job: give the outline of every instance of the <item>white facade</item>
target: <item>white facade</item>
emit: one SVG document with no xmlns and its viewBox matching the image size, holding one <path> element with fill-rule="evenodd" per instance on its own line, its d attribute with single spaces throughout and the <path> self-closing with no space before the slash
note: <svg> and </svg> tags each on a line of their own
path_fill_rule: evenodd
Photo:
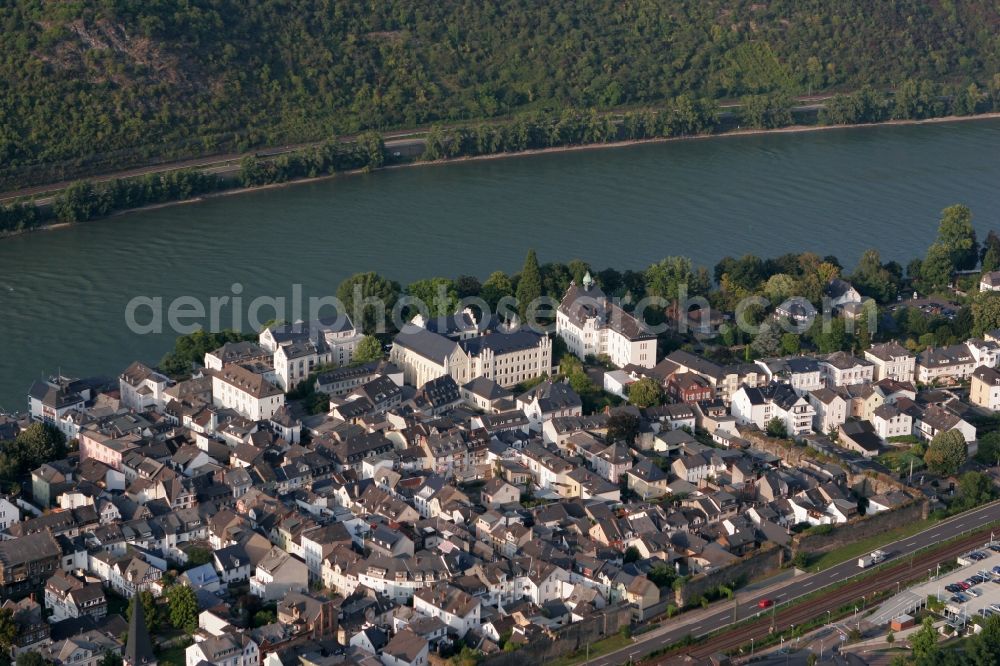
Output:
<svg viewBox="0 0 1000 666">
<path fill-rule="evenodd" d="M 872 382 L 874 377 L 874 365 L 867 361 L 855 358 L 845 352 L 837 352 L 826 359 L 820 360 L 820 365 L 826 382 L 826 386 L 831 388 L 868 383 Z"/>
<path fill-rule="evenodd" d="M 247 418 L 257 421 L 270 419 L 285 403 L 285 395 L 263 377 L 237 365 L 231 364 L 212 375 L 214 405 L 233 409 Z"/>
<path fill-rule="evenodd" d="M 916 358 L 905 348 L 894 342 L 874 345 L 863 353 L 865 358 L 874 365 L 874 381 L 879 381 L 888 378 L 900 382 L 911 382 L 915 379 Z"/>
<path fill-rule="evenodd" d="M 260 654 L 257 644 L 245 634 L 223 634 L 219 636 L 203 636 L 196 634 L 194 643 L 186 648 L 185 653 L 186 666 L 197 666 L 203 662 L 215 666 L 260 666 Z"/>
<path fill-rule="evenodd" d="M 913 426 L 912 417 L 890 405 L 884 405 L 875 410 L 871 420 L 877 435 L 884 440 L 894 437 L 911 435 Z"/>
<path fill-rule="evenodd" d="M 613 364 L 620 368 L 630 364 L 651 369 L 656 363 L 656 339 L 639 320 L 606 297 L 594 284 L 588 272 L 581 288 L 572 283 L 557 312 L 556 321 L 556 332 L 565 342 L 569 351 L 583 360 L 588 356 L 607 356 Z"/>
<path fill-rule="evenodd" d="M 827 389 L 822 389 L 808 394 L 809 401 L 815 411 L 814 426 L 817 432 L 828 433 L 832 430 L 836 430 L 841 425 L 846 422 L 848 414 L 848 405 L 846 400 L 839 394 Z"/>
</svg>

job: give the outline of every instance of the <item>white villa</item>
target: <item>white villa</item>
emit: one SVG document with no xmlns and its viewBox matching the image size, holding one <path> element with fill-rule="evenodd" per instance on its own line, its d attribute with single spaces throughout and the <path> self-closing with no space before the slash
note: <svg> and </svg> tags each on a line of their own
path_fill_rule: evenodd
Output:
<svg viewBox="0 0 1000 666">
<path fill-rule="evenodd" d="M 646 328 L 645 324 L 613 302 L 596 286 L 589 273 L 584 277 L 582 287 L 572 282 L 558 309 L 556 319 L 557 333 L 566 343 L 570 352 L 582 359 L 589 355 L 606 355 L 615 366 L 622 367 L 630 364 L 651 369 L 656 363 L 656 336 Z"/>
</svg>

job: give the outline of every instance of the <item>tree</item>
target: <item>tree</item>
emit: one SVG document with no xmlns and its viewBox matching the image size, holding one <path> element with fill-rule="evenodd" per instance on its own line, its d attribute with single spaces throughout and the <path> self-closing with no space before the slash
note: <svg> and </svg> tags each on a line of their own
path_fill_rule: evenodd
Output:
<svg viewBox="0 0 1000 666">
<path fill-rule="evenodd" d="M 355 326 L 368 333 L 382 333 L 392 330 L 391 312 L 400 294 L 400 285 L 383 277 L 374 272 L 367 272 L 353 275 L 342 282 L 337 288 L 337 298 L 346 310 L 346 314 L 351 317 Z"/>
<path fill-rule="evenodd" d="M 777 326 L 773 326 L 769 323 L 765 323 L 760 328 L 758 333 L 750 345 L 753 352 L 757 357 L 765 357 L 777 355 L 781 349 L 782 341 Z"/>
<path fill-rule="evenodd" d="M 167 353 L 160 362 L 159 369 L 172 378 L 181 379 L 189 376 L 195 366 L 203 363 L 205 355 L 221 347 L 227 343 L 255 339 L 255 336 L 244 335 L 239 332 L 231 330 L 225 330 L 213 333 L 203 330 L 198 330 L 193 333 L 178 337 L 175 341 L 173 350 Z"/>
<path fill-rule="evenodd" d="M 778 417 L 775 417 L 766 423 L 765 431 L 768 436 L 778 438 L 787 438 L 787 428 L 785 422 Z"/>
<path fill-rule="evenodd" d="M 656 406 L 661 404 L 663 399 L 663 391 L 660 383 L 649 377 L 645 377 L 633 383 L 628 388 L 628 396 L 629 402 L 641 408 Z"/>
<path fill-rule="evenodd" d="M 645 272 L 645 289 L 647 295 L 657 297 L 669 302 L 676 302 L 683 288 L 689 296 L 694 296 L 707 294 L 710 287 L 710 277 L 704 269 L 694 269 L 691 260 L 686 257 L 673 256 L 664 258 L 659 262 L 648 267 Z"/>
<path fill-rule="evenodd" d="M 973 335 L 980 336 L 987 332 L 1000 327 L 1000 292 L 987 291 L 977 293 L 973 298 L 971 308 L 973 323 Z"/>
<path fill-rule="evenodd" d="M 145 590 L 134 595 L 130 601 L 126 611 L 126 619 L 130 619 L 133 607 L 137 600 L 143 605 L 143 616 L 148 630 L 153 634 L 159 627 L 159 610 L 155 598 L 150 591 Z"/>
<path fill-rule="evenodd" d="M 939 432 L 931 441 L 924 456 L 924 461 L 930 471 L 943 475 L 953 475 L 965 463 L 967 456 L 967 447 L 964 437 L 960 431 L 956 429 Z"/>
<path fill-rule="evenodd" d="M 179 584 L 171 587 L 167 593 L 170 621 L 174 627 L 188 633 L 195 631 L 198 626 L 198 602 L 193 589 L 186 585 Z"/>
<path fill-rule="evenodd" d="M 850 339 L 846 331 L 846 325 L 843 318 L 837 317 L 828 322 L 817 316 L 809 332 L 811 339 L 821 353 L 830 353 L 848 348 L 850 344 Z"/>
<path fill-rule="evenodd" d="M 477 277 L 466 275 L 460 275 L 455 281 L 455 289 L 460 299 L 471 297 L 479 296 L 482 289 L 482 285 Z"/>
<path fill-rule="evenodd" d="M 892 647 L 895 641 L 895 637 L 893 632 L 890 630 L 887 634 L 885 640 L 887 644 L 888 644 L 890 648 Z"/>
<path fill-rule="evenodd" d="M 640 427 L 640 421 L 639 417 L 625 410 L 617 410 L 608 417 L 607 424 L 607 433 L 606 438 L 608 442 L 624 442 L 629 445 L 633 444 L 639 433 Z"/>
<path fill-rule="evenodd" d="M 123 662 L 122 657 L 118 654 L 107 650 L 104 654 L 98 666 L 122 666 Z"/>
<path fill-rule="evenodd" d="M 676 570 L 667 563 L 661 562 L 652 567 L 647 576 L 648 579 L 660 588 L 668 588 L 678 579 Z"/>
<path fill-rule="evenodd" d="M 527 322 L 527 314 L 533 303 L 542 296 L 542 281 L 540 269 L 535 251 L 531 249 L 527 254 L 522 270 L 518 278 L 516 293 L 518 304 L 518 312 L 522 323 Z"/>
<path fill-rule="evenodd" d="M 988 232 L 981 249 L 981 269 L 985 272 L 992 271 L 1000 269 L 1000 238 L 994 230 Z"/>
<path fill-rule="evenodd" d="M 956 204 L 943 209 L 939 225 L 937 242 L 944 246 L 949 253 L 952 265 L 956 270 L 970 270 L 976 267 L 978 260 L 978 245 L 974 228 L 972 224 L 972 214 L 970 209 L 964 205 Z"/>
<path fill-rule="evenodd" d="M 947 246 L 938 242 L 931 245 L 924 259 L 920 265 L 919 272 L 922 285 L 928 291 L 945 288 L 950 282 L 954 266 L 952 256 Z"/>
<path fill-rule="evenodd" d="M 29 468 L 34 468 L 44 463 L 63 458 L 67 454 L 66 437 L 62 432 L 50 424 L 46 423 L 33 423 L 23 430 L 16 436 L 13 447 L 23 459 Z"/>
<path fill-rule="evenodd" d="M 15 664 L 17 666 L 49 666 L 51 663 L 43 657 L 37 652 L 23 652 L 16 657 Z"/>
<path fill-rule="evenodd" d="M 1000 461 L 1000 431 L 991 431 L 979 437 L 977 452 L 975 457 L 978 462 L 985 465 L 997 465 Z"/>
<path fill-rule="evenodd" d="M 915 632 L 910 637 L 910 643 L 912 647 L 912 655 L 916 660 L 931 658 L 938 651 L 937 638 L 937 632 L 933 625 L 933 619 L 925 616 L 921 628 Z"/>
<path fill-rule="evenodd" d="M 789 355 L 799 354 L 801 347 L 801 335 L 789 332 L 783 334 L 781 338 L 781 349 L 784 354 Z"/>
<path fill-rule="evenodd" d="M 623 563 L 628 563 L 635 562 L 641 559 L 641 554 L 639 550 L 634 546 L 629 546 L 625 551 L 623 558 Z"/>
<path fill-rule="evenodd" d="M 384 166 L 385 154 L 385 150 L 383 137 L 377 132 L 368 131 L 362 134 L 357 139 L 357 143 L 364 156 L 366 170 L 376 169 Z"/>
<path fill-rule="evenodd" d="M 773 303 L 778 304 L 783 302 L 793 296 L 800 295 L 800 289 L 799 282 L 792 276 L 785 273 L 778 273 L 770 277 L 763 286 L 764 295 Z"/>
<path fill-rule="evenodd" d="M 482 286 L 480 296 L 487 304 L 495 314 L 498 304 L 503 298 L 513 296 L 513 285 L 511 279 L 504 272 L 496 271 L 489 276 Z"/>
<path fill-rule="evenodd" d="M 439 278 L 428 278 L 411 283 L 407 288 L 407 295 L 416 300 L 425 307 L 430 317 L 445 317 L 455 313 L 459 298 L 455 283 L 451 279 L 438 277 Z M 419 309 L 414 305 L 413 314 Z"/>
<path fill-rule="evenodd" d="M 885 303 L 895 299 L 898 292 L 898 277 L 891 272 L 887 267 L 882 265 L 879 252 L 873 248 L 864 252 L 855 271 L 850 278 L 852 283 L 858 290 L 862 294 L 870 297 L 881 303 Z"/>
<path fill-rule="evenodd" d="M 976 666 L 994 666 L 1000 662 L 1000 616 L 992 615 L 983 623 L 981 632 L 971 640 L 967 650 L 963 656 L 966 663 Z"/>
<path fill-rule="evenodd" d="M 14 620 L 13 611 L 11 608 L 0 609 L 0 646 L 7 654 L 14 645 L 20 629 Z"/>
<path fill-rule="evenodd" d="M 273 623 L 276 621 L 276 615 L 273 611 L 267 610 L 259 610 L 253 616 L 253 624 L 255 627 L 259 627 Z"/>
<path fill-rule="evenodd" d="M 992 481 L 985 475 L 979 472 L 971 471 L 960 476 L 955 497 L 950 506 L 954 513 L 974 508 L 988 503 L 994 499 L 995 493 Z"/>
<path fill-rule="evenodd" d="M 353 355 L 353 362 L 358 363 L 366 363 L 383 359 L 383 350 L 382 345 L 379 339 L 372 335 L 365 335 L 358 344 Z"/>
</svg>

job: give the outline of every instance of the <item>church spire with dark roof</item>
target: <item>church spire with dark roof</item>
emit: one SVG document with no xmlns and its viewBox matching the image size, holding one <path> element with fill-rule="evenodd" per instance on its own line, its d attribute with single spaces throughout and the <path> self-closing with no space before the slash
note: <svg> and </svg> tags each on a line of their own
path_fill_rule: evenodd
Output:
<svg viewBox="0 0 1000 666">
<path fill-rule="evenodd" d="M 128 627 L 128 636 L 125 651 L 123 657 L 123 666 L 156 666 L 157 661 L 154 655 L 151 642 L 144 618 L 144 610 L 139 591 L 135 591 L 133 608 Z"/>
</svg>

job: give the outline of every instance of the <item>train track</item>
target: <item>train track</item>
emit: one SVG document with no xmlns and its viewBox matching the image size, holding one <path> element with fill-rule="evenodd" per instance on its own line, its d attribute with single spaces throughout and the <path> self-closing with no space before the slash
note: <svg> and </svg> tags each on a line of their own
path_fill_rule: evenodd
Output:
<svg viewBox="0 0 1000 666">
<path fill-rule="evenodd" d="M 759 620 L 731 629 L 712 637 L 710 643 L 678 648 L 666 654 L 647 660 L 642 663 L 662 665 L 681 663 L 681 658 L 694 659 L 694 663 L 701 663 L 712 654 L 735 650 L 749 643 L 751 639 L 760 640 L 769 637 L 773 623 L 775 633 L 780 633 L 796 625 L 800 625 L 822 615 L 828 611 L 834 612 L 852 601 L 858 601 L 874 593 L 885 591 L 898 583 L 905 584 L 921 580 L 928 569 L 954 558 L 983 543 L 989 536 L 989 530 L 984 530 L 932 551 L 921 554 L 916 558 L 912 555 L 901 559 L 897 564 L 883 569 L 852 584 L 835 589 L 813 599 L 776 611 L 773 616 L 762 616 Z"/>
</svg>

